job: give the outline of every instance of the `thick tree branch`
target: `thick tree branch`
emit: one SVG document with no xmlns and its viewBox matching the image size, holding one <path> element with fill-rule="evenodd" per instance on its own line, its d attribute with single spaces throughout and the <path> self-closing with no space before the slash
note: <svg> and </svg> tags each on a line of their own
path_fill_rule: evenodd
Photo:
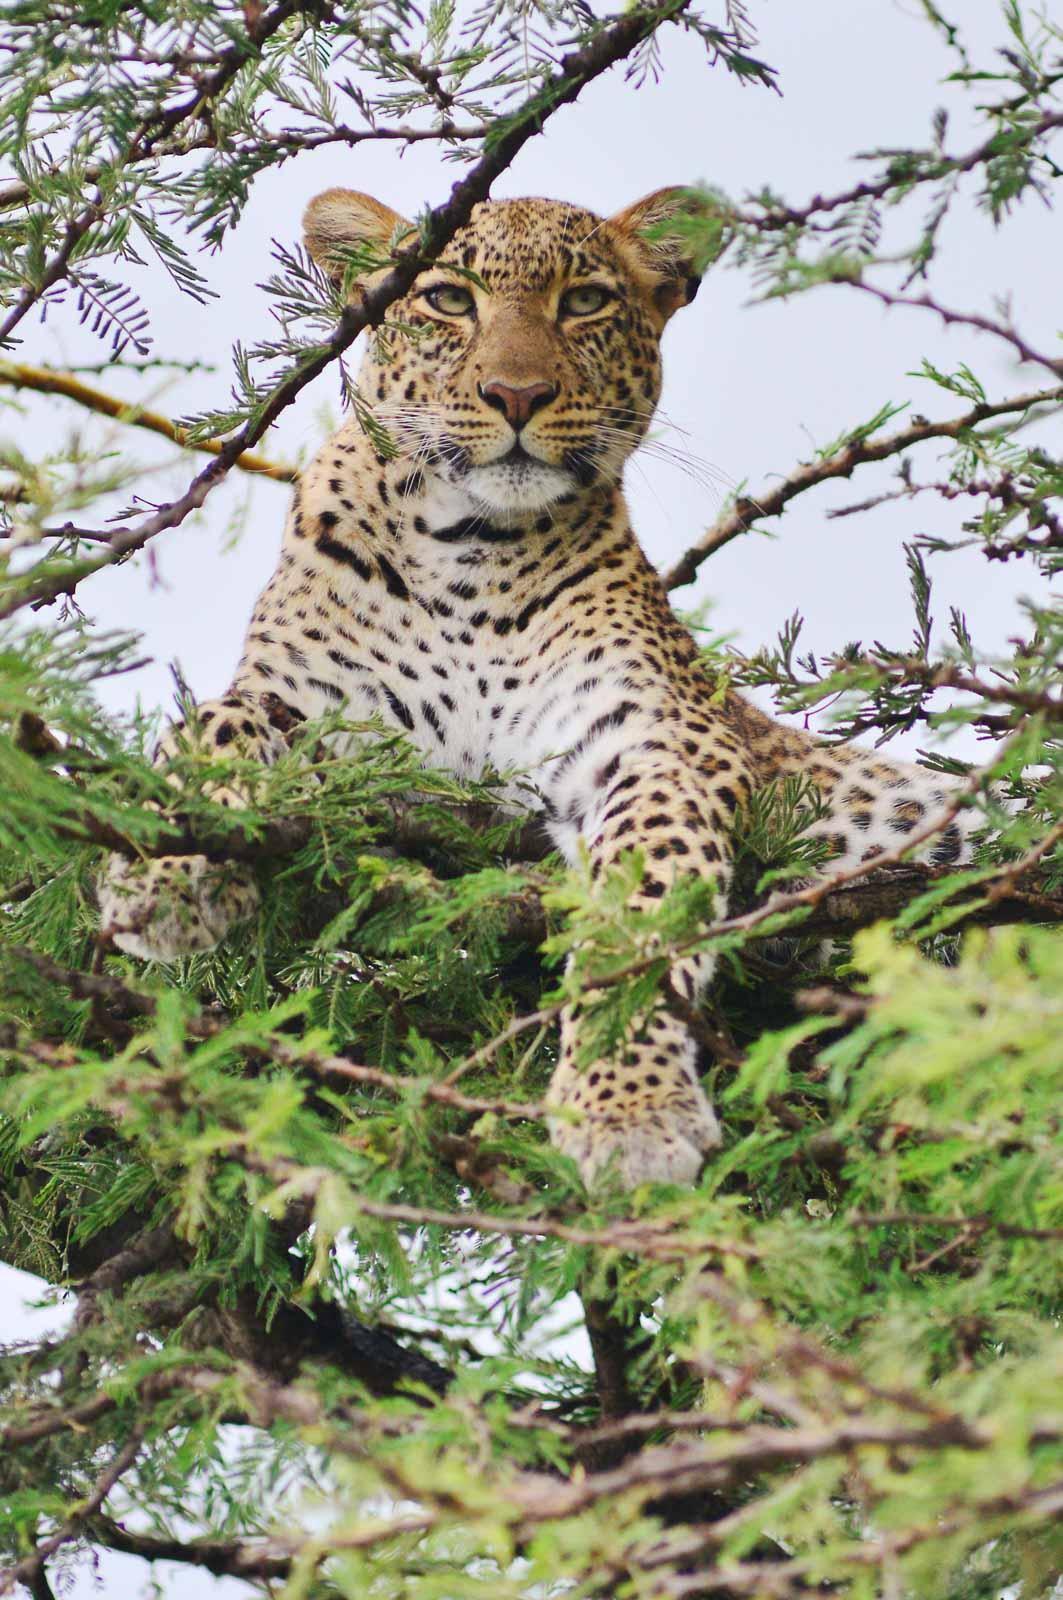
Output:
<svg viewBox="0 0 1063 1600">
<path fill-rule="evenodd" d="M 96 1516 L 86 1528 L 86 1533 L 94 1544 L 140 1558 L 149 1562 L 164 1561 L 203 1569 L 215 1576 L 230 1576 L 250 1580 L 285 1580 L 291 1572 L 292 1556 L 286 1549 L 277 1549 L 270 1539 L 168 1538 L 130 1531 L 120 1522 L 105 1516 Z"/>
<path fill-rule="evenodd" d="M 929 867 L 905 860 L 912 850 L 944 828 L 956 813 L 952 808 L 889 853 L 839 874 L 827 874 L 802 891 L 774 896 L 754 912 L 725 920 L 705 933 L 752 929 L 777 911 L 804 910 L 800 933 L 844 935 L 902 910 L 914 894 L 949 875 L 951 869 Z M 85 810 L 67 813 L 54 825 L 58 834 L 85 840 L 127 856 L 202 855 L 219 862 L 265 863 L 296 853 L 311 839 L 314 823 L 307 816 L 254 820 L 251 838 L 239 813 L 230 812 L 206 825 L 159 818 L 152 840 L 144 841 Z M 958 890 L 957 903 L 972 899 L 971 910 L 958 920 L 1001 924 L 1017 921 L 1058 921 L 1063 915 L 1063 897 L 1044 893 L 1027 876 L 1053 847 L 1058 835 L 1051 831 L 1027 859 L 986 870 L 977 885 L 965 884 Z M 905 657 L 904 666 L 929 687 L 952 686 L 1028 713 L 1063 714 L 1059 701 L 1045 691 L 985 683 L 955 665 L 933 666 Z M 414 857 L 439 846 L 439 808 L 414 800 L 390 799 L 376 842 Z M 523 885 L 503 902 L 505 936 L 536 945 L 545 937 L 548 925 L 535 888 Z M 515 862 L 536 862 L 550 853 L 550 844 L 539 819 L 533 815 L 517 834 L 505 856 Z M 19 738 L 23 747 L 47 760 L 63 756 L 63 751 L 38 718 L 32 718 Z M 503 816 L 488 804 L 472 802 L 443 808 L 463 824 L 477 830 L 496 826 Z M 982 775 L 976 770 L 955 795 L 956 809 L 982 785 Z"/>
<path fill-rule="evenodd" d="M 623 1432 L 622 1423 L 637 1409 L 638 1401 L 628 1376 L 628 1364 L 634 1354 L 633 1345 L 641 1341 L 638 1322 L 628 1323 L 617 1316 L 615 1308 L 615 1286 L 607 1299 L 583 1293 L 584 1320 L 593 1356 L 600 1419 L 606 1428 L 598 1427 L 591 1436 L 584 1434 L 579 1443 L 579 1459 L 588 1469 L 602 1470 L 616 1466 L 637 1446 L 637 1435 Z"/>
<path fill-rule="evenodd" d="M 195 823 L 179 815 L 169 820 L 159 816 L 148 841 L 105 821 L 87 808 L 66 812 L 54 829 L 62 837 L 79 839 L 132 858 L 176 854 L 198 854 L 219 862 L 263 863 L 294 854 L 309 842 L 314 832 L 314 820 L 305 815 L 241 820 L 235 811 L 206 823 Z M 374 844 L 391 847 L 415 859 L 429 850 L 446 850 L 440 835 L 439 813 L 477 832 L 505 823 L 507 817 L 490 805 L 475 803 L 444 805 L 428 800 L 390 798 L 381 805 Z M 527 862 L 542 861 L 552 850 L 538 818 L 532 816 L 526 825 L 516 830 L 512 847 L 503 852 L 508 859 Z"/>
</svg>

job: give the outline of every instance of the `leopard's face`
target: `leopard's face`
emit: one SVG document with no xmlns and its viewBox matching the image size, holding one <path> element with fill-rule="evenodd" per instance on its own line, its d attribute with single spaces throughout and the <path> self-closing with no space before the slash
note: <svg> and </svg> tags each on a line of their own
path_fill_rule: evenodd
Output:
<svg viewBox="0 0 1063 1600">
<path fill-rule="evenodd" d="M 599 481 L 618 482 L 625 460 L 645 433 L 660 393 L 660 336 L 670 312 L 693 296 L 694 280 L 677 250 L 643 238 L 639 228 L 652 227 L 662 198 L 657 196 L 607 221 L 577 207 L 544 200 L 512 200 L 481 204 L 437 265 L 422 274 L 391 316 L 408 330 L 373 339 L 363 365 L 359 386 L 403 455 L 465 491 L 478 509 L 497 518 L 540 512 L 560 498 Z M 313 203 L 307 215 L 308 242 L 318 259 L 327 259 L 328 239 L 337 239 L 338 196 L 365 209 L 366 198 L 333 190 Z"/>
</svg>

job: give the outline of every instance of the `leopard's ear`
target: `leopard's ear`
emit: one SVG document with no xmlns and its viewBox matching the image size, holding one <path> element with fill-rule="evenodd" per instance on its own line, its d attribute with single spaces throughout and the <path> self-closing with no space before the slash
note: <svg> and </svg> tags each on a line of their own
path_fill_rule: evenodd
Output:
<svg viewBox="0 0 1063 1600">
<path fill-rule="evenodd" d="M 700 285 L 701 268 L 697 265 L 694 241 L 698 229 L 690 225 L 707 211 L 707 202 L 694 191 L 680 187 L 668 187 L 654 192 L 611 217 L 608 225 L 640 281 L 644 283 L 661 318 L 665 322 L 677 309 L 693 300 Z"/>
<path fill-rule="evenodd" d="M 313 259 L 334 282 L 341 283 L 353 268 L 353 285 L 364 286 L 375 273 L 371 265 L 362 274 L 357 271 L 357 253 L 362 250 L 379 259 L 388 256 L 405 237 L 415 231 L 413 225 L 390 208 L 368 195 L 341 188 L 332 188 L 312 199 L 304 212 L 303 225 L 306 248 Z"/>
</svg>

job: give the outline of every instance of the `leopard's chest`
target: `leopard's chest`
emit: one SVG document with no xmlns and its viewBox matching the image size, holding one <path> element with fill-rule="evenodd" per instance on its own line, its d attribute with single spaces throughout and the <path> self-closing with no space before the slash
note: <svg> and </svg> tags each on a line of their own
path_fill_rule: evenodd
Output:
<svg viewBox="0 0 1063 1600">
<path fill-rule="evenodd" d="M 436 487 L 396 545 L 376 535 L 359 540 L 353 526 L 305 513 L 289 527 L 280 568 L 256 609 L 239 677 L 250 687 L 274 691 L 307 718 L 340 711 L 353 724 L 384 725 L 406 735 L 430 765 L 473 780 L 489 770 L 514 775 L 513 796 L 527 801 L 531 784 L 560 829 L 578 827 L 603 772 L 650 735 L 671 689 L 652 652 L 653 617 L 643 602 L 641 623 L 629 604 L 638 548 L 603 509 L 563 531 L 554 524 L 517 535 L 489 529 L 487 538 L 468 538 L 464 531 L 475 520 L 466 502 Z"/>
<path fill-rule="evenodd" d="M 507 609 L 469 612 L 459 605 L 443 618 L 401 609 L 365 634 L 360 649 L 345 658 L 344 686 L 349 707 L 368 700 L 387 722 L 400 726 L 429 762 L 463 777 L 477 777 L 486 769 L 532 773 L 540 787 L 553 788 L 553 775 L 591 730 L 624 704 L 630 712 L 643 698 L 627 684 L 621 655 L 572 625 L 574 618 L 545 618 L 522 628 Z"/>
<path fill-rule="evenodd" d="M 559 595 L 552 605 L 537 607 L 534 588 L 512 600 L 506 595 L 460 579 L 422 593 L 390 594 L 383 588 L 330 582 L 307 593 L 303 584 L 267 599 L 249 634 L 244 666 L 248 677 L 262 679 L 308 718 L 339 710 L 352 721 L 379 720 L 407 736 L 429 763 L 467 780 L 488 770 L 524 773 L 562 809 L 570 808 L 569 791 L 582 782 L 581 752 L 592 734 L 596 747 L 611 731 L 630 739 L 636 725 L 648 729 L 656 712 L 646 684 L 633 688 L 628 662 L 606 634 L 600 636 L 579 604 Z"/>
</svg>

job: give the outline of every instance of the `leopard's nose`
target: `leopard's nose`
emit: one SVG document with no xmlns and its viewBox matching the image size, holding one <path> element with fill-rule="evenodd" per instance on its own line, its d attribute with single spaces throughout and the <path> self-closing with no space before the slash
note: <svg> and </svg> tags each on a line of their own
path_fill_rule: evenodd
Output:
<svg viewBox="0 0 1063 1600">
<path fill-rule="evenodd" d="M 545 381 L 517 388 L 498 381 L 479 385 L 479 394 L 487 404 L 503 413 L 511 426 L 518 430 L 525 425 L 533 414 L 554 399 L 558 393 L 558 386 Z"/>
</svg>

